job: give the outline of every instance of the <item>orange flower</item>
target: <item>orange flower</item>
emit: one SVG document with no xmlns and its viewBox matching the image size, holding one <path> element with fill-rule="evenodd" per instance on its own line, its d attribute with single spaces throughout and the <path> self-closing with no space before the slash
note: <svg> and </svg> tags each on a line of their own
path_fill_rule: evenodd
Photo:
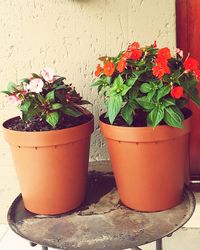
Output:
<svg viewBox="0 0 200 250">
<path fill-rule="evenodd" d="M 129 59 L 132 53 L 130 52 L 132 51 L 128 51 L 128 50 L 122 53 L 122 55 L 121 60 L 125 60 Z"/>
<path fill-rule="evenodd" d="M 121 74 L 125 69 L 127 64 L 125 60 L 121 59 L 118 63 L 117 65 L 117 69 Z"/>
<path fill-rule="evenodd" d="M 112 76 L 115 70 L 115 66 L 113 62 L 112 61 L 108 61 L 104 64 L 103 73 L 107 76 Z"/>
<path fill-rule="evenodd" d="M 98 64 L 95 72 L 95 76 L 98 77 L 99 77 L 99 75 L 103 72 L 103 68 L 99 65 L 101 64 Z"/>
<path fill-rule="evenodd" d="M 162 78 L 164 74 L 170 74 L 170 70 L 168 66 L 166 65 L 157 65 L 152 68 L 153 74 L 155 76 L 161 79 Z"/>
</svg>

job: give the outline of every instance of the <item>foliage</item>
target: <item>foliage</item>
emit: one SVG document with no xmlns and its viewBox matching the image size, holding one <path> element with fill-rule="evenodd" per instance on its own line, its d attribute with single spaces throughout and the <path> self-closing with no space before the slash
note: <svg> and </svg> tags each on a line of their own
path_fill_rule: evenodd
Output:
<svg viewBox="0 0 200 250">
<path fill-rule="evenodd" d="M 62 77 L 55 75 L 53 70 L 49 68 L 45 68 L 38 74 L 32 73 L 30 78 L 23 78 L 16 84 L 12 82 L 8 83 L 7 90 L 1 91 L 8 96 L 8 100 L 13 103 L 16 104 L 22 113 L 22 119 L 26 121 L 31 121 L 34 119 L 38 119 L 44 122 L 44 120 L 54 128 L 55 128 L 61 118 L 66 115 L 70 116 L 77 117 L 81 116 L 84 112 L 84 108 L 80 106 L 84 104 L 89 104 L 89 102 L 85 100 L 82 100 L 82 97 L 76 91 L 72 84 L 64 84 L 65 77 Z"/>
<path fill-rule="evenodd" d="M 98 64 L 95 73 L 97 78 L 92 85 L 98 87 L 98 93 L 102 94 L 105 98 L 105 102 L 107 109 L 106 117 L 108 117 L 111 124 L 115 122 L 117 117 L 122 117 L 125 122 L 131 127 L 138 111 L 146 114 L 146 125 L 154 127 L 164 122 L 170 126 L 175 127 L 182 128 L 184 117 L 182 113 L 182 108 L 186 106 L 189 98 L 200 107 L 200 100 L 197 89 L 197 85 L 200 78 L 199 64 L 197 60 L 189 56 L 183 61 L 183 54 L 180 49 L 176 49 L 176 57 L 171 56 L 171 51 L 168 47 L 158 49 L 156 43 L 142 48 L 137 41 L 128 46 L 127 50 L 121 52 L 115 57 L 109 57 L 107 56 L 99 58 L 103 65 Z"/>
</svg>

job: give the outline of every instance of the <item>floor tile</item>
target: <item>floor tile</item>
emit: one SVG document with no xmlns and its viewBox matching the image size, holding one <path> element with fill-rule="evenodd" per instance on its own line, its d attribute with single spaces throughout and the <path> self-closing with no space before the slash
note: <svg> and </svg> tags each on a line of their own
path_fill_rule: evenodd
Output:
<svg viewBox="0 0 200 250">
<path fill-rule="evenodd" d="M 200 228 L 200 193 L 194 193 L 196 201 L 196 207 L 194 213 L 190 219 L 184 226 L 184 227 L 191 228 Z M 199 248 L 200 250 L 200 247 Z"/>
<path fill-rule="evenodd" d="M 2 239 L 8 230 L 9 229 L 8 225 L 1 224 L 0 227 L 0 241 Z"/>
</svg>

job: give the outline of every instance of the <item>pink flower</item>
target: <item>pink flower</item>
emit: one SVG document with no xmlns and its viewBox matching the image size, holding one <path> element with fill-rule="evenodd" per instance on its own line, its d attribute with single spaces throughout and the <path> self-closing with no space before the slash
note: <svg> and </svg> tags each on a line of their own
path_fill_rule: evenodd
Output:
<svg viewBox="0 0 200 250">
<path fill-rule="evenodd" d="M 27 82 L 23 82 L 22 84 L 23 86 L 23 90 L 26 92 L 28 92 L 28 83 Z"/>
<path fill-rule="evenodd" d="M 53 80 L 54 74 L 54 70 L 50 68 L 44 68 L 43 70 L 42 68 L 41 74 L 45 81 L 50 82 Z"/>
<path fill-rule="evenodd" d="M 42 90 L 44 83 L 40 78 L 35 78 L 31 80 L 29 84 L 27 84 L 27 89 L 31 92 L 39 93 L 43 91 Z"/>
<path fill-rule="evenodd" d="M 17 106 L 17 105 L 21 104 L 21 100 L 15 95 L 11 95 L 7 97 L 8 102 L 12 104 Z"/>
</svg>

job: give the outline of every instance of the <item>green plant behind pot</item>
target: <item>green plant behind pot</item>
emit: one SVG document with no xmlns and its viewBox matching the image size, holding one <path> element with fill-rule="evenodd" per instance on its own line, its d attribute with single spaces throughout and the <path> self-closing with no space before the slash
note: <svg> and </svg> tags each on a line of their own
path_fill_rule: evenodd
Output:
<svg viewBox="0 0 200 250">
<path fill-rule="evenodd" d="M 152 45 L 141 48 L 138 42 L 134 42 L 128 46 L 127 50 L 121 52 L 115 57 L 111 57 L 107 56 L 99 58 L 103 65 L 98 64 L 95 73 L 97 78 L 92 85 L 98 87 L 98 93 L 103 94 L 107 111 L 105 117 L 108 118 L 110 124 L 114 124 L 119 125 L 122 120 L 127 126 L 134 126 L 134 121 L 142 117 L 145 121 L 145 125 L 154 127 L 160 124 L 166 124 L 173 127 L 182 128 L 184 118 L 183 109 L 187 104 L 189 98 L 200 107 L 200 98 L 198 94 L 197 86 L 200 76 L 199 64 L 197 60 L 189 56 L 183 61 L 183 55 L 180 49 L 176 49 L 176 57 L 173 57 L 169 48 L 165 47 L 160 49 L 157 48 L 156 42 Z"/>
</svg>

